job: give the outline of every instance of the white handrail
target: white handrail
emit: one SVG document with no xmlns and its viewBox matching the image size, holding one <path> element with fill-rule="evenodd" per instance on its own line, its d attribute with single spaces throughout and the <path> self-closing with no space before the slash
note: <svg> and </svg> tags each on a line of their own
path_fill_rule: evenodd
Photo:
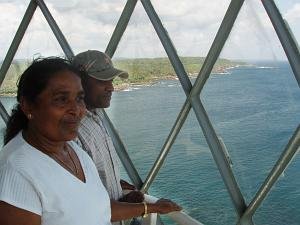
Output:
<svg viewBox="0 0 300 225">
<path fill-rule="evenodd" d="M 166 214 L 168 216 L 174 221 L 181 225 L 204 225 L 182 211 L 177 211 L 179 212 L 173 212 Z M 145 194 L 144 193 L 145 202 L 150 203 L 154 203 L 159 199 L 155 197 Z M 143 221 L 143 224 L 151 225 L 156 223 L 156 214 L 152 215 L 147 219 L 147 223 L 145 220 L 145 224 Z M 154 219 L 155 221 L 153 221 Z"/>
</svg>

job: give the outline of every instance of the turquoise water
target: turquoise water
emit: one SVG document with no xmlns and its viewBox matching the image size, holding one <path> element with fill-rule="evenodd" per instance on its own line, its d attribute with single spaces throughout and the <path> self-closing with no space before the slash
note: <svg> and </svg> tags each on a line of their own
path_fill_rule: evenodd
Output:
<svg viewBox="0 0 300 225">
<path fill-rule="evenodd" d="M 222 138 L 233 162 L 232 168 L 240 188 L 248 204 L 272 168 L 299 123 L 300 107 L 300 95 L 299 88 L 290 68 L 287 63 L 269 63 L 265 62 L 252 67 L 240 67 L 232 69 L 225 75 L 212 75 L 205 86 L 200 97 L 218 136 Z M 193 111 L 191 111 L 170 152 L 163 166 L 150 189 L 151 194 L 176 200 L 193 217 L 206 225 L 231 225 L 236 223 L 236 214 L 230 198 L 220 176 L 198 122 Z M 120 134 L 141 177 L 145 179 L 166 139 L 185 100 L 185 95 L 178 80 L 162 81 L 150 86 L 136 86 L 124 91 L 114 93 L 111 106 L 107 111 Z M 256 225 L 300 225 L 300 160 L 298 154 L 294 159 L 255 214 L 254 221 Z M 2 98 L 3 103 L 10 108 L 15 100 L 11 98 Z"/>
<path fill-rule="evenodd" d="M 257 67 L 242 67 L 231 69 L 228 75 L 212 75 L 201 94 L 201 100 L 217 133 L 224 141 L 233 162 L 233 170 L 247 204 L 249 203 L 275 163 L 299 123 L 300 107 L 300 92 L 295 78 L 288 64 L 284 63 L 256 63 Z M 230 225 L 236 223 L 236 217 L 235 210 L 217 169 L 197 120 L 192 110 L 167 158 L 165 163 L 158 176 L 150 189 L 150 193 L 163 197 L 174 199 L 184 207 L 186 212 L 203 223 L 213 225 Z M 109 113 L 127 147 L 131 157 L 142 178 L 145 179 L 173 125 L 185 99 L 184 93 L 179 82 L 180 81 L 162 81 L 152 86 L 132 88 L 126 91 L 115 93 Z M 268 225 L 274 224 L 283 225 L 293 225 L 300 224 L 300 160 L 298 154 L 272 190 L 255 215 L 254 220 L 255 224 Z"/>
</svg>

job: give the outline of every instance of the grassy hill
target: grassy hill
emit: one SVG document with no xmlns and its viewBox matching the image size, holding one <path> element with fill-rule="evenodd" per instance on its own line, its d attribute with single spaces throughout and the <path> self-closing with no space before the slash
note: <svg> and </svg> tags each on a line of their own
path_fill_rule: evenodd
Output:
<svg viewBox="0 0 300 225">
<path fill-rule="evenodd" d="M 154 82 L 158 80 L 167 79 L 173 79 L 177 77 L 171 64 L 168 58 L 164 57 L 165 58 L 150 58 L 128 59 L 118 59 L 114 60 L 114 66 L 118 68 L 129 72 L 129 79 L 125 80 L 117 79 L 113 80 L 117 90 L 118 89 L 133 84 L 142 84 Z M 16 84 L 20 75 L 30 64 L 30 62 L 25 60 L 15 60 L 12 64 L 0 89 L 0 95 L 14 95 L 16 92 Z M 203 57 L 180 57 L 181 60 L 188 75 L 197 75 L 201 68 L 205 58 Z M 244 64 L 240 62 L 236 62 L 225 59 L 219 59 L 216 63 L 214 67 L 213 72 L 224 72 L 226 68 L 242 64 Z"/>
</svg>

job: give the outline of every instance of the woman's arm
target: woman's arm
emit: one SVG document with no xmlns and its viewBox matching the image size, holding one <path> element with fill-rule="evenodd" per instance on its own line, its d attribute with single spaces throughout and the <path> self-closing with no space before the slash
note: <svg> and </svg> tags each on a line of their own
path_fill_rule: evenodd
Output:
<svg viewBox="0 0 300 225">
<path fill-rule="evenodd" d="M 145 214 L 145 206 L 144 203 L 132 203 L 120 202 L 113 200 L 111 200 L 111 214 L 112 212 L 111 220 L 112 222 L 117 221 L 129 219 L 135 217 L 141 216 Z M 158 213 L 163 214 L 168 213 L 174 211 L 178 211 L 182 208 L 175 203 L 170 200 L 166 199 L 160 199 L 155 203 L 146 203 L 147 205 L 147 211 L 146 213 Z"/>
<path fill-rule="evenodd" d="M 7 203 L 2 201 L 0 201 L 0 224 L 3 225 L 22 225 L 41 225 L 41 217 L 38 215 L 28 211 L 18 208 Z"/>
</svg>

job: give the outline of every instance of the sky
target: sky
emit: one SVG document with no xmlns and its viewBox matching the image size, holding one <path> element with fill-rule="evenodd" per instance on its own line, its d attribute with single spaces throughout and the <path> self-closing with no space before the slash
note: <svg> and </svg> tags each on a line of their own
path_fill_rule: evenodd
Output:
<svg viewBox="0 0 300 225">
<path fill-rule="evenodd" d="M 153 6 L 160 18 L 171 39 L 174 46 L 179 56 L 206 56 L 217 32 L 230 1 L 226 0 L 151 0 Z M 68 0 L 64 1 L 58 0 L 45 0 L 46 4 L 69 43 L 75 54 L 88 49 L 96 49 L 104 51 L 125 5 L 126 0 Z M 286 60 L 285 54 L 260 0 L 245 0 L 245 1 L 228 39 L 221 53 L 221 58 L 249 60 L 267 59 L 272 60 Z M 114 57 L 140 58 L 151 57 L 165 57 L 166 53 L 140 1 L 138 1 L 128 26 L 120 42 Z M 63 55 L 62 51 L 40 10 L 37 9 L 15 56 L 16 59 L 32 58 L 38 55 L 44 56 Z M 0 0 L 0 59 L 4 58 L 29 3 L 29 0 Z M 300 38 L 300 0 L 277 0 L 275 2 L 294 34 L 295 39 L 299 44 Z"/>
</svg>

